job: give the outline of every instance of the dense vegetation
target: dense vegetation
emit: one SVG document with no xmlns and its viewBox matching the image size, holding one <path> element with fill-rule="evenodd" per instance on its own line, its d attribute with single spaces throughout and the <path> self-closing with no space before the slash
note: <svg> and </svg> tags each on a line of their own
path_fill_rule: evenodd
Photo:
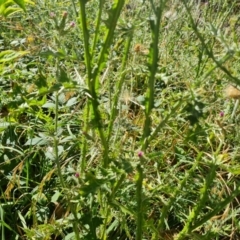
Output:
<svg viewBox="0 0 240 240">
<path fill-rule="evenodd" d="M 240 186 L 239 121 L 238 100 L 226 99 L 222 91 L 229 84 L 240 85 L 239 65 L 239 1 L 215 0 L 204 1 L 176 0 L 113 0 L 34 0 L 0 0 L 0 181 L 1 198 L 0 213 L 1 240 L 22 239 L 44 240 L 53 239 L 98 239 L 105 240 L 178 239 L 240 239 L 239 206 Z"/>
</svg>

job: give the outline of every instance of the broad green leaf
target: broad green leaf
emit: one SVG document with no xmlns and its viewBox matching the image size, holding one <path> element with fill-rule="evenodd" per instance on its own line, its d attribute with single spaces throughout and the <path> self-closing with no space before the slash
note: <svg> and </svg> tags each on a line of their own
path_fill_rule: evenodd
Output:
<svg viewBox="0 0 240 240">
<path fill-rule="evenodd" d="M 72 97 L 74 98 L 69 99 L 66 105 L 68 107 L 70 107 L 76 104 L 77 102 L 77 97 Z"/>
<path fill-rule="evenodd" d="M 53 202 L 53 203 L 58 201 L 58 200 L 61 195 L 62 194 L 58 191 L 54 192 L 56 193 L 51 197 L 51 202 Z"/>
<path fill-rule="evenodd" d="M 80 193 L 84 196 L 87 196 L 88 194 L 92 194 L 96 192 L 100 187 L 108 181 L 108 179 L 101 178 L 97 178 L 94 174 L 90 173 L 88 173 L 86 174 L 86 178 L 85 180 L 86 184 L 82 185 L 80 189 Z"/>
<path fill-rule="evenodd" d="M 56 106 L 54 103 L 48 102 L 46 103 L 41 107 L 46 108 L 53 108 L 53 110 Z"/>
<path fill-rule="evenodd" d="M 25 11 L 26 11 L 25 4 L 25 0 L 13 0 L 15 3 Z"/>
<path fill-rule="evenodd" d="M 58 58 L 62 58 L 66 57 L 66 56 L 63 51 L 58 50 L 60 51 L 48 50 L 46 51 L 44 51 L 40 53 L 40 56 L 47 58 L 51 57 Z"/>
<path fill-rule="evenodd" d="M 36 99 L 38 98 L 32 99 L 28 100 L 30 99 L 25 99 L 25 100 L 28 104 L 30 106 L 41 106 L 45 104 L 46 102 L 46 96 L 43 96 L 41 100 Z"/>
<path fill-rule="evenodd" d="M 60 68 L 57 74 L 58 80 L 60 83 L 71 82 L 71 81 L 68 76 L 66 72 L 63 68 L 60 67 Z"/>
<path fill-rule="evenodd" d="M 39 94 L 43 94 L 48 92 L 49 88 L 48 85 L 47 78 L 41 71 L 37 78 L 34 82 L 38 89 L 39 93 Z"/>
<path fill-rule="evenodd" d="M 46 140 L 48 139 L 44 139 L 39 137 L 35 137 L 35 138 L 30 139 L 23 145 L 46 145 L 48 141 Z"/>
</svg>

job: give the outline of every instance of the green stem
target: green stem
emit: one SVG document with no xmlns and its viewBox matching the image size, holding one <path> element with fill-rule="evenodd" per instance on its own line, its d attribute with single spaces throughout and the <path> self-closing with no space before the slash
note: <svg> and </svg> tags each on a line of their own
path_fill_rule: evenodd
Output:
<svg viewBox="0 0 240 240">
<path fill-rule="evenodd" d="M 84 52 L 86 67 L 87 68 L 88 82 L 89 90 L 90 88 L 92 79 L 91 72 L 92 74 L 91 59 L 89 42 L 89 33 L 87 25 L 86 16 L 86 12 L 85 5 L 87 1 L 85 0 L 79 0 L 80 8 L 80 18 L 81 26 L 83 34 L 84 48 Z"/>
<path fill-rule="evenodd" d="M 239 105 L 239 99 L 237 99 L 235 103 L 233 111 L 231 115 L 231 119 L 233 119 L 236 113 L 237 109 Z"/>
<path fill-rule="evenodd" d="M 93 84 L 96 88 L 97 87 L 98 81 L 97 82 L 99 74 L 103 68 L 105 64 L 107 55 L 108 52 L 113 40 L 114 34 L 119 17 L 125 2 L 125 0 L 115 0 L 114 3 L 114 4 L 111 10 L 111 15 L 107 21 L 108 21 L 107 26 L 108 24 L 107 29 L 101 52 L 100 53 L 97 65 L 93 73 Z"/>
<path fill-rule="evenodd" d="M 26 163 L 26 187 L 30 186 L 29 185 L 29 168 L 30 170 L 29 166 L 30 164 L 29 163 L 29 159 L 27 156 Z"/>
<path fill-rule="evenodd" d="M 0 204 L 0 219 L 2 223 L 6 222 L 4 220 L 4 210 L 2 206 Z M 4 224 L 1 224 L 1 229 L 2 235 L 1 233 L 2 237 L 2 238 L 0 239 L 5 240 L 5 229 Z"/>
<path fill-rule="evenodd" d="M 95 87 L 97 80 L 98 72 L 95 71 L 95 74 L 92 74 L 91 57 L 90 53 L 89 38 L 89 32 L 87 27 L 86 16 L 86 12 L 85 5 L 87 1 L 81 1 L 79 0 L 80 4 L 81 14 L 81 25 L 83 33 L 84 43 L 85 62 L 86 62 L 88 81 L 88 86 L 91 96 L 91 104 L 94 117 L 94 124 L 96 124 L 100 137 L 103 148 L 103 160 L 104 166 L 107 166 L 108 162 L 108 145 L 102 127 L 103 126 L 102 121 L 101 115 L 98 108 L 99 103 L 98 102 L 98 96 L 96 90 L 96 85 Z M 103 61 L 101 57 L 99 58 Z M 100 63 L 102 63 L 101 60 Z"/>
<path fill-rule="evenodd" d="M 55 101 L 55 123 L 54 130 L 55 128 L 54 139 L 54 150 L 55 160 L 57 167 L 58 176 L 60 180 L 60 182 L 63 188 L 65 188 L 65 185 L 61 171 L 61 167 L 59 158 L 58 147 L 58 139 L 57 135 L 58 129 L 58 111 L 59 99 L 59 94 L 60 93 L 56 92 Z"/>
<path fill-rule="evenodd" d="M 59 106 L 58 94 L 60 93 L 56 92 L 55 109 L 55 127 L 54 142 L 54 146 L 55 160 L 57 167 L 58 176 L 60 180 L 61 185 L 63 189 L 66 189 L 66 185 L 63 178 L 61 171 L 61 167 L 59 158 L 58 147 L 58 139 L 57 135 L 58 129 L 58 104 Z M 70 201 L 71 200 L 69 196 L 67 196 L 68 204 L 75 219 L 73 222 L 73 227 L 75 234 L 76 239 L 79 240 L 80 240 L 78 227 L 77 226 L 78 220 L 76 212 L 73 205 Z"/>
<path fill-rule="evenodd" d="M 162 15 L 166 1 L 167 0 L 161 0 L 158 7 L 155 10 L 155 5 L 152 0 L 151 0 L 153 11 L 154 9 L 156 20 L 150 20 L 150 24 L 152 35 L 152 42 L 150 47 L 149 60 L 149 71 L 150 75 L 149 76 L 147 90 L 145 108 L 145 120 L 143 128 L 142 143 L 142 151 L 145 152 L 148 146 L 147 139 L 151 133 L 151 113 L 154 106 L 154 91 L 155 77 L 157 70 L 157 65 L 159 60 L 158 57 L 158 45 L 160 33 L 160 24 Z M 142 192 L 144 175 L 143 171 L 144 161 L 144 157 L 141 156 L 139 165 L 137 167 L 138 176 L 137 183 L 137 193 L 136 191 L 137 199 L 137 216 L 136 239 L 138 240 L 142 240 L 143 220 L 144 216 L 143 215 L 143 207 Z"/>
<path fill-rule="evenodd" d="M 104 42 L 99 57 L 97 65 L 98 66 L 94 69 L 91 81 L 89 85 L 89 89 L 91 93 L 92 97 L 92 107 L 94 115 L 94 119 L 97 124 L 98 131 L 100 136 L 102 145 L 104 149 L 103 152 L 103 163 L 104 167 L 108 166 L 109 162 L 109 158 L 108 155 L 109 149 L 108 142 L 103 132 L 102 127 L 102 120 L 101 115 L 98 109 L 98 104 L 99 106 L 98 100 L 97 91 L 99 83 L 99 76 L 101 71 L 105 65 L 107 58 L 108 52 L 113 40 L 114 34 L 116 27 L 120 14 L 125 2 L 125 0 L 115 0 L 113 6 L 111 10 L 111 15 L 109 15 L 108 24 L 112 23 L 110 24 L 112 25 L 107 25 L 107 29 L 105 38 L 103 42 Z"/>
<path fill-rule="evenodd" d="M 137 205 L 137 221 L 136 236 L 136 240 L 142 240 L 143 221 L 144 216 L 143 215 L 143 209 L 142 192 L 142 188 L 144 176 L 143 171 L 143 160 L 141 156 L 140 158 L 140 162 L 137 167 L 138 176 L 136 184 L 137 190 L 136 189 Z"/>
<path fill-rule="evenodd" d="M 165 6 L 166 0 L 161 0 L 159 5 L 156 9 L 152 3 L 152 5 L 154 9 L 156 20 L 150 20 L 150 24 L 152 35 L 152 42 L 150 47 L 149 60 L 149 71 L 150 73 L 148 81 L 147 91 L 146 95 L 145 114 L 145 120 L 143 129 L 142 144 L 142 149 L 144 152 L 147 148 L 147 141 L 146 141 L 149 136 L 151 132 L 151 125 L 152 127 L 151 118 L 151 113 L 154 106 L 154 91 L 155 77 L 157 70 L 157 65 L 159 60 L 158 57 L 158 45 L 160 34 L 160 24 L 163 11 Z"/>
<path fill-rule="evenodd" d="M 81 151 L 80 162 L 80 173 L 83 174 L 85 170 L 86 164 L 87 147 L 87 139 L 85 135 L 83 134 L 82 135 Z M 84 111 L 84 122 L 83 133 L 88 133 L 88 126 L 90 110 L 90 103 L 88 100 Z"/>
<path fill-rule="evenodd" d="M 99 35 L 99 31 L 102 15 L 103 5 L 105 1 L 106 0 L 100 0 L 98 14 L 96 23 L 95 32 L 93 43 L 91 53 L 93 55 L 95 50 Z"/>
</svg>

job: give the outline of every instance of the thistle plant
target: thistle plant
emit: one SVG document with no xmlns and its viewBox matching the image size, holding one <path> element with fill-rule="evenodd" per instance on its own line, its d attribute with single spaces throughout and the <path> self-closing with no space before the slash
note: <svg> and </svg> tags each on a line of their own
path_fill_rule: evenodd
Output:
<svg viewBox="0 0 240 240">
<path fill-rule="evenodd" d="M 148 0 L 72 1 L 38 1 L 33 5 L 22 5 L 24 1 L 9 1 L 9 5 L 1 3 L 0 13 L 5 17 L 1 19 L 0 48 L 5 50 L 0 53 L 0 76 L 1 80 L 0 101 L 0 129 L 1 189 L 2 195 L 0 211 L 2 239 L 138 239 L 215 239 L 239 236 L 238 215 L 239 175 L 238 150 L 239 141 L 237 121 L 233 122 L 228 116 L 228 110 L 233 104 L 226 101 L 221 91 L 226 84 L 238 85 L 238 24 L 235 11 L 237 1 L 220 0 L 221 4 L 213 0 L 203 3 L 199 1 Z M 15 18 L 10 15 L 9 6 L 26 8 L 26 14 L 13 10 Z M 232 87 L 226 90 L 236 99 L 239 93 Z M 237 108 L 232 111 L 237 117 Z"/>
</svg>

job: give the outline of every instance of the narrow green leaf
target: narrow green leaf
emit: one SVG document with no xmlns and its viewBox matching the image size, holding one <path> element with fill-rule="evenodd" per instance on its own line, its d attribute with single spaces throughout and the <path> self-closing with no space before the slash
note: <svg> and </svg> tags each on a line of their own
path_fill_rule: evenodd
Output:
<svg viewBox="0 0 240 240">
<path fill-rule="evenodd" d="M 24 228 L 27 228 L 27 225 L 25 220 L 20 211 L 18 211 L 18 215 Z"/>
<path fill-rule="evenodd" d="M 12 231 L 14 230 L 8 225 L 8 224 L 1 220 L 0 221 L 0 225 L 2 225 Z"/>
<path fill-rule="evenodd" d="M 29 51 L 21 51 L 5 50 L 7 51 L 2 51 L 0 54 L 0 63 L 3 62 L 8 62 L 20 57 L 21 57 L 29 53 Z"/>
</svg>

